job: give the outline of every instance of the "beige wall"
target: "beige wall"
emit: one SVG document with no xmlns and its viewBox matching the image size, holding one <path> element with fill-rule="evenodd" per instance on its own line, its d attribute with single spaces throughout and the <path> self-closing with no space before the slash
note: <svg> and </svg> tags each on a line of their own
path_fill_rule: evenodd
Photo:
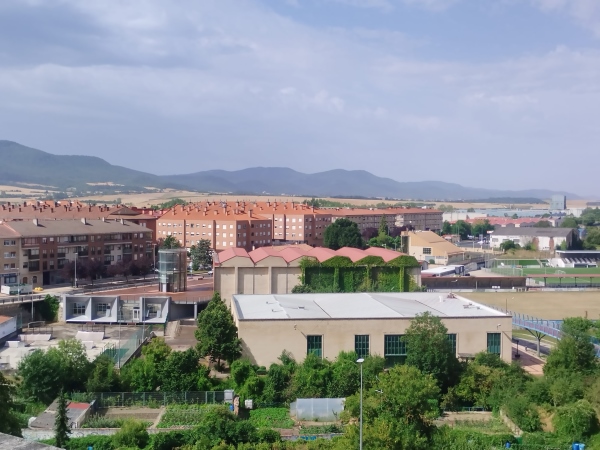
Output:
<svg viewBox="0 0 600 450">
<path fill-rule="evenodd" d="M 332 361 L 336 358 L 340 351 L 353 351 L 355 335 L 370 335 L 370 354 L 384 355 L 384 334 L 404 334 L 410 323 L 410 319 L 304 320 L 270 320 L 266 321 L 238 320 L 236 308 L 232 308 L 243 347 L 243 356 L 247 357 L 255 364 L 268 367 L 272 363 L 276 363 L 283 349 L 289 351 L 297 361 L 302 361 L 306 354 L 307 348 L 306 335 L 323 335 L 323 357 Z M 497 317 L 477 318 L 446 318 L 442 320 L 449 333 L 457 333 L 457 353 L 466 354 L 473 354 L 487 350 L 487 333 L 501 332 L 501 356 L 507 363 L 511 361 L 512 317 Z"/>
<path fill-rule="evenodd" d="M 214 267 L 214 291 L 219 292 L 225 302 L 229 307 L 233 295 L 238 294 L 281 294 L 290 293 L 294 286 L 300 284 L 299 278 L 301 273 L 300 267 L 273 267 L 269 266 L 261 267 L 250 266 L 242 267 L 224 267 L 228 260 L 220 267 Z M 249 257 L 242 259 L 250 261 Z"/>
</svg>

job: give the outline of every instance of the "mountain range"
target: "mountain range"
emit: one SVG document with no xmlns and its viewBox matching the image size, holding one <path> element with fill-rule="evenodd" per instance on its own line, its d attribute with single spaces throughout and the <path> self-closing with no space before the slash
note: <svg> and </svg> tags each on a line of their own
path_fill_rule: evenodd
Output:
<svg viewBox="0 0 600 450">
<path fill-rule="evenodd" d="M 114 165 L 98 157 L 70 155 L 55 155 L 10 141 L 0 140 L 0 184 L 21 183 L 50 186 L 60 189 L 74 188 L 83 192 L 102 190 L 142 191 L 150 187 L 162 189 L 168 188 L 206 192 L 240 194 L 291 195 L 322 197 L 382 197 L 402 199 L 439 200 L 465 200 L 503 198 L 531 198 L 546 199 L 555 194 L 561 194 L 573 199 L 580 197 L 572 193 L 542 189 L 516 190 L 501 190 L 467 187 L 458 184 L 435 181 L 403 182 L 376 176 L 364 170 L 346 170 L 338 169 L 310 174 L 302 173 L 286 167 L 257 167 L 234 171 L 211 170 L 187 174 L 160 176 Z M 102 183 L 110 183 L 114 186 L 96 186 Z"/>
</svg>

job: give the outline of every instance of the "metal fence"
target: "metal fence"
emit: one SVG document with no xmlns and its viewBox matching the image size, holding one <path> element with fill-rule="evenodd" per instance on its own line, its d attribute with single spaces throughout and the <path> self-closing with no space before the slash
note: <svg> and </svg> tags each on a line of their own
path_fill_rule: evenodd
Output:
<svg viewBox="0 0 600 450">
<path fill-rule="evenodd" d="M 75 401 L 83 401 L 88 402 L 95 400 L 96 408 L 121 407 L 139 406 L 146 407 L 157 408 L 171 404 L 221 404 L 225 402 L 225 391 L 190 391 L 188 392 L 115 392 L 93 393 L 75 393 L 71 394 L 71 399 Z"/>
<path fill-rule="evenodd" d="M 137 328 L 127 341 L 123 342 L 120 341 L 116 344 L 108 345 L 102 353 L 112 358 L 116 366 L 120 368 L 133 356 L 136 351 L 143 343 L 146 339 L 150 338 L 155 326 L 153 325 L 145 325 Z M 164 329 L 164 325 L 157 325 L 156 328 Z"/>
</svg>

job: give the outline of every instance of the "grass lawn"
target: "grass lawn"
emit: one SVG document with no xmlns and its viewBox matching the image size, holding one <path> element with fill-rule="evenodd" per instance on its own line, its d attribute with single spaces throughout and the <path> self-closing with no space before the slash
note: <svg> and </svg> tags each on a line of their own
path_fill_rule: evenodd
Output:
<svg viewBox="0 0 600 450">
<path fill-rule="evenodd" d="M 533 291 L 529 292 L 513 292 L 507 293 L 497 292 L 474 292 L 464 293 L 465 297 L 481 303 L 503 308 L 507 305 L 509 310 L 543 319 L 554 320 L 561 320 L 567 317 L 587 317 L 594 320 L 600 319 L 600 293 L 593 291 L 579 291 L 549 292 Z"/>
</svg>

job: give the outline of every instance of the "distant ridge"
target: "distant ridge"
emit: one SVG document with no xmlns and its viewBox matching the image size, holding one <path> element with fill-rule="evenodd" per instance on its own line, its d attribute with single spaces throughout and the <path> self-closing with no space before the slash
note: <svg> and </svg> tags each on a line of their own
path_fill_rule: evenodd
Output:
<svg viewBox="0 0 600 450">
<path fill-rule="evenodd" d="M 504 198 L 533 198 L 546 199 L 555 194 L 562 194 L 574 199 L 581 197 L 571 193 L 541 189 L 510 191 L 465 187 L 458 184 L 435 181 L 401 182 L 389 178 L 379 177 L 363 170 L 347 170 L 337 169 L 311 174 L 307 174 L 283 167 L 257 167 L 234 171 L 214 170 L 178 175 L 159 176 L 111 164 L 99 157 L 67 155 L 54 155 L 10 141 L 0 140 L 0 184 L 19 183 L 54 186 L 60 189 L 76 188 L 81 191 L 92 191 L 101 188 L 88 183 L 114 183 L 113 187 L 102 186 L 102 190 L 143 191 L 148 187 L 182 189 L 205 192 L 240 194 L 291 195 L 323 197 L 381 197 L 420 200 L 462 200 Z"/>
</svg>

